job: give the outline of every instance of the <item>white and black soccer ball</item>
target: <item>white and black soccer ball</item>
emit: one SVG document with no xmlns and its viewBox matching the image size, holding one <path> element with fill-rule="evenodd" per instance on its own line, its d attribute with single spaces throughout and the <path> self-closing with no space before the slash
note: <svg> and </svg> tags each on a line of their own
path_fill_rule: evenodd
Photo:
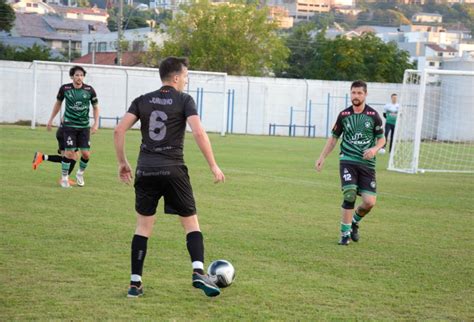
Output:
<svg viewBox="0 0 474 322">
<path fill-rule="evenodd" d="M 223 288 L 230 286 L 233 282 L 235 278 L 235 270 L 233 266 L 229 261 L 223 259 L 214 261 L 209 265 L 208 270 L 208 274 L 211 279 L 218 287 Z"/>
</svg>

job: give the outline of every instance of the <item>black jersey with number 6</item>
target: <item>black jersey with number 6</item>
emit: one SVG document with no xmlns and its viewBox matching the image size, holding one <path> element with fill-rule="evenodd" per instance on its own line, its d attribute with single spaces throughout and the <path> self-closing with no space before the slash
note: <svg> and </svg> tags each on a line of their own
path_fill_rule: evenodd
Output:
<svg viewBox="0 0 474 322">
<path fill-rule="evenodd" d="M 189 95 L 178 91 L 172 87 L 168 86 L 164 86 L 158 90 L 141 96 L 133 101 L 128 111 L 139 118 L 141 125 L 142 142 L 141 144 L 137 167 L 140 168 L 150 168 L 174 165 L 184 165 L 183 152 L 183 148 L 186 125 L 186 121 L 188 117 L 197 114 L 194 99 Z"/>
</svg>

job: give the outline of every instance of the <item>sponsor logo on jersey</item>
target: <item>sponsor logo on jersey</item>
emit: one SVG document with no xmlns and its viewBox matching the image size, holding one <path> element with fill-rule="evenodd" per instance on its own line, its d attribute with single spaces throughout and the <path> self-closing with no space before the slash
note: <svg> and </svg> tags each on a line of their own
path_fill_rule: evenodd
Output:
<svg viewBox="0 0 474 322">
<path fill-rule="evenodd" d="M 367 115 L 375 115 L 375 112 L 373 111 L 367 111 Z"/>
<path fill-rule="evenodd" d="M 344 116 L 351 115 L 351 112 L 349 111 L 344 111 L 346 112 L 341 112 L 341 115 Z"/>
<path fill-rule="evenodd" d="M 173 103 L 173 99 L 169 98 L 152 97 L 149 103 L 155 104 L 166 105 L 172 105 Z"/>
</svg>

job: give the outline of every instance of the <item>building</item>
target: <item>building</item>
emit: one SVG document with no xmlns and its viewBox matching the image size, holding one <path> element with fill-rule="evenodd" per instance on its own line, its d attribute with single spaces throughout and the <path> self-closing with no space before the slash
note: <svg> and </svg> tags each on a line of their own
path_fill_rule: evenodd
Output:
<svg viewBox="0 0 474 322">
<path fill-rule="evenodd" d="M 326 13 L 330 11 L 331 7 L 331 0 L 268 0 L 266 5 L 272 6 L 276 6 L 283 7 L 288 10 L 289 16 L 293 18 L 295 22 L 303 21 L 308 20 L 316 13 Z"/>
<path fill-rule="evenodd" d="M 278 6 L 269 6 L 269 19 L 278 23 L 279 28 L 285 29 L 292 28 L 294 23 L 294 18 L 289 16 L 289 12 L 286 8 Z"/>
<path fill-rule="evenodd" d="M 11 6 L 15 12 L 22 13 L 47 14 L 50 13 L 55 13 L 55 11 L 52 7 L 52 6 L 40 0 L 21 0 L 11 4 Z"/>
<path fill-rule="evenodd" d="M 71 7 L 56 5 L 51 5 L 55 12 L 59 14 L 65 18 L 91 21 L 100 22 L 106 24 L 108 19 L 109 15 L 105 9 L 100 9 L 96 7 L 90 8 Z"/>
<path fill-rule="evenodd" d="M 117 65 L 117 52 L 98 52 L 96 53 L 90 53 L 86 55 L 73 60 L 73 63 L 82 64 L 87 64 L 110 65 Z M 139 67 L 144 66 L 141 57 L 143 53 L 141 52 L 122 52 L 122 66 L 132 66 Z"/>
<path fill-rule="evenodd" d="M 412 22 L 417 23 L 442 23 L 442 15 L 434 13 L 417 13 L 412 16 Z"/>
<path fill-rule="evenodd" d="M 76 54 L 80 53 L 82 42 L 82 35 L 96 32 L 103 34 L 110 33 L 105 23 L 98 22 L 94 22 L 82 20 L 64 18 L 55 14 L 32 14 L 16 13 L 16 17 L 15 24 L 11 31 L 11 35 L 15 37 L 27 37 L 38 38 L 44 41 L 49 48 L 57 50 L 68 57 L 69 53 Z"/>
<path fill-rule="evenodd" d="M 125 30 L 123 34 L 123 40 L 128 43 L 128 51 L 137 52 L 149 50 L 148 49 L 152 41 L 153 42 L 161 46 L 166 38 L 166 34 L 159 33 L 149 27 L 143 28 Z M 81 57 L 93 52 L 99 53 L 106 52 L 116 52 L 117 48 L 118 32 L 98 33 L 91 33 L 83 34 L 81 40 Z"/>
</svg>

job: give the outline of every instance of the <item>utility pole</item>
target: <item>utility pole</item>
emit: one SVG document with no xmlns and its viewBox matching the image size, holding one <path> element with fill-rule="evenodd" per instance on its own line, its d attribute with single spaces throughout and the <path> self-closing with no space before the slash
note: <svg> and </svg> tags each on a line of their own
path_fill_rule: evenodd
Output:
<svg viewBox="0 0 474 322">
<path fill-rule="evenodd" d="M 119 0 L 119 12 L 117 22 L 118 31 L 117 54 L 117 65 L 121 66 L 122 64 L 122 49 L 121 44 L 122 46 L 123 32 L 123 25 L 122 27 L 123 21 L 123 0 Z"/>
</svg>

